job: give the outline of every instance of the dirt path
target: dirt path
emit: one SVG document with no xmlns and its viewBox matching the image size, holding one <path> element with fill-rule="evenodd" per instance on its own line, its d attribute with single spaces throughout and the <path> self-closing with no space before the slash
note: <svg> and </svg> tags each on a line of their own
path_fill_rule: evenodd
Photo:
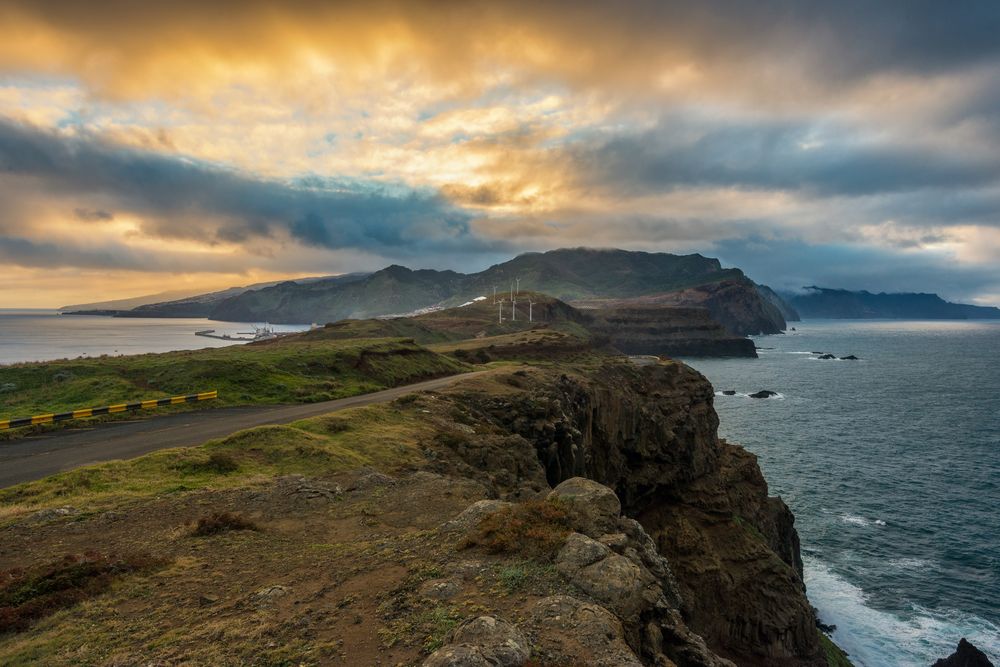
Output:
<svg viewBox="0 0 1000 667">
<path fill-rule="evenodd" d="M 287 406 L 259 406 L 228 408 L 176 414 L 124 422 L 112 422 L 88 428 L 61 431 L 0 444 L 0 488 L 41 478 L 81 466 L 109 460 L 134 458 L 160 449 L 199 445 L 208 440 L 225 436 L 240 430 L 270 424 L 283 424 L 344 409 L 385 402 L 411 392 L 438 389 L 463 379 L 475 376 L 484 371 L 479 371 L 436 379 L 362 395 L 318 403 Z"/>
</svg>

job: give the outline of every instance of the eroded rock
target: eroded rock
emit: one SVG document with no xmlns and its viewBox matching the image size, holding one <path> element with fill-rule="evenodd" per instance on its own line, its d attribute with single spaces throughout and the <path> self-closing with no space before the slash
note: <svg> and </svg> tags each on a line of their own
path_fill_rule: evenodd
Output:
<svg viewBox="0 0 1000 667">
<path fill-rule="evenodd" d="M 534 640 L 535 657 L 544 664 L 586 664 L 595 667 L 641 667 L 642 663 L 625 641 L 623 628 L 620 620 L 603 607 L 568 596 L 560 595 L 543 598 L 530 609 L 526 629 Z"/>
<path fill-rule="evenodd" d="M 562 482 L 548 494 L 548 498 L 566 502 L 574 527 L 581 532 L 591 537 L 596 537 L 614 531 L 621 513 L 621 503 L 613 490 L 593 480 L 580 477 L 573 477 Z"/>
<path fill-rule="evenodd" d="M 531 655 L 530 645 L 522 632 L 514 625 L 491 616 L 480 616 L 465 621 L 452 630 L 446 638 L 446 645 L 436 651 L 423 662 L 424 667 L 475 667 L 482 665 L 493 667 L 520 667 Z"/>
</svg>

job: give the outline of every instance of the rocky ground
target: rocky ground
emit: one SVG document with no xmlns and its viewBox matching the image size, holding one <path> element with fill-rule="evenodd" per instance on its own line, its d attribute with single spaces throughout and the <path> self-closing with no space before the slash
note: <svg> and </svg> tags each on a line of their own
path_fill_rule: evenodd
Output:
<svg viewBox="0 0 1000 667">
<path fill-rule="evenodd" d="M 195 450 L 167 453 L 156 469 L 177 477 L 176 484 L 159 484 L 155 496 L 92 471 L 17 487 L 0 496 L 0 656 L 2 664 L 173 665 L 177 664 L 514 665 L 828 665 L 804 591 L 793 517 L 781 501 L 770 497 L 753 455 L 717 439 L 712 389 L 701 375 L 674 361 L 636 367 L 619 359 L 598 358 L 572 365 L 505 367 L 439 392 L 404 397 L 391 404 L 235 436 Z M 60 599 L 59 586 L 70 579 L 80 596 Z"/>
</svg>

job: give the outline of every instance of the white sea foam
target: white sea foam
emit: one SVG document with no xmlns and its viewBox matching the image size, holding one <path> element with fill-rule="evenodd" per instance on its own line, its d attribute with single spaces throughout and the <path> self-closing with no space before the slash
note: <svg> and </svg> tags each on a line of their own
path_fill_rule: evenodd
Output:
<svg viewBox="0 0 1000 667">
<path fill-rule="evenodd" d="M 841 514 L 839 517 L 842 522 L 850 525 L 854 525 L 864 527 L 868 527 L 873 525 L 882 527 L 887 525 L 885 521 L 877 518 L 871 519 L 862 516 L 846 513 L 848 514 Z"/>
<path fill-rule="evenodd" d="M 857 526 L 866 527 L 871 525 L 871 521 L 865 517 L 849 514 L 842 514 L 839 518 L 844 523 Z"/>
<path fill-rule="evenodd" d="M 856 667 L 908 667 L 932 664 L 935 660 L 952 654 L 960 638 L 965 637 L 989 656 L 1000 655 L 1000 626 L 980 617 L 956 612 L 934 612 L 915 607 L 906 618 L 869 607 L 863 590 L 842 578 L 819 560 L 805 556 L 805 580 L 810 601 L 816 606 L 822 622 L 838 626 L 832 639 L 849 654 Z"/>
<path fill-rule="evenodd" d="M 935 562 L 930 560 L 918 558 L 896 558 L 888 561 L 889 566 L 896 569 L 915 571 L 931 569 L 936 567 Z"/>
</svg>

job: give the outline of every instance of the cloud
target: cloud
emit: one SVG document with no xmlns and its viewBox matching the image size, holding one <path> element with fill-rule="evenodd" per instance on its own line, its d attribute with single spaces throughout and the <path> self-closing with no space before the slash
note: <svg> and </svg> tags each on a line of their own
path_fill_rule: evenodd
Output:
<svg viewBox="0 0 1000 667">
<path fill-rule="evenodd" d="M 653 128 L 638 132 L 626 132 L 569 148 L 565 157 L 577 171 L 585 186 L 636 193 L 688 187 L 726 187 L 800 191 L 819 196 L 843 195 L 858 196 L 930 188 L 975 188 L 1000 182 L 1000 155 L 958 155 L 930 146 L 868 138 L 849 127 L 829 127 L 809 120 L 783 121 L 706 120 L 690 114 L 675 113 L 662 118 Z"/>
<path fill-rule="evenodd" d="M 118 217 L 127 213 L 137 218 L 140 233 L 156 238 L 190 240 L 205 244 L 250 242 L 258 238 L 280 243 L 291 241 L 333 249 L 354 248 L 405 256 L 460 246 L 465 251 L 487 249 L 469 234 L 470 215 L 433 192 L 375 183 L 313 180 L 297 184 L 269 180 L 202 162 L 110 144 L 90 134 L 68 135 L 0 120 L 0 174 L 31 183 L 40 197 L 110 202 Z M 73 209 L 75 218 L 91 222 L 116 219 L 103 209 L 79 205 Z M 0 202 L 0 214 L 8 223 L 15 212 L 23 218 L 20 222 L 31 227 L 30 206 L 22 202 L 5 210 Z"/>
<path fill-rule="evenodd" d="M 752 236 L 722 240 L 714 243 L 714 251 L 726 265 L 740 267 L 755 280 L 779 289 L 794 291 L 806 285 L 815 285 L 842 289 L 896 292 L 935 292 L 948 300 L 972 301 L 977 294 L 1000 294 L 1000 279 L 993 264 L 958 264 L 951 253 L 942 251 L 915 255 L 902 249 L 873 247 L 860 244 L 812 244 L 794 239 L 778 239 Z"/>
<path fill-rule="evenodd" d="M 931 0 L 886 0 L 882 2 L 802 0 L 767 0 L 751 3 L 722 0 L 694 3 L 677 0 L 635 0 L 626 3 L 582 2 L 473 1 L 461 3 L 377 1 L 371 2 L 235 2 L 107 3 L 97 6 L 51 0 L 5 0 L 0 9 L 9 33 L 0 49 L 0 62 L 12 67 L 73 74 L 101 93 L 117 96 L 159 94 L 182 95 L 211 90 L 220 80 L 266 78 L 285 88 L 296 85 L 301 72 L 315 71 L 335 76 L 338 83 L 363 86 L 377 75 L 418 70 L 437 81 L 473 87 L 482 72 L 500 68 L 516 74 L 520 80 L 557 78 L 576 86 L 634 87 L 660 85 L 687 71 L 706 87 L 776 95 L 791 101 L 804 92 L 858 83 L 883 73 L 938 72 L 973 66 L 997 57 L 1000 8 L 988 0 L 967 2 L 959 9 Z M 749 71 L 757 74 L 751 82 L 740 78 Z"/>
</svg>

